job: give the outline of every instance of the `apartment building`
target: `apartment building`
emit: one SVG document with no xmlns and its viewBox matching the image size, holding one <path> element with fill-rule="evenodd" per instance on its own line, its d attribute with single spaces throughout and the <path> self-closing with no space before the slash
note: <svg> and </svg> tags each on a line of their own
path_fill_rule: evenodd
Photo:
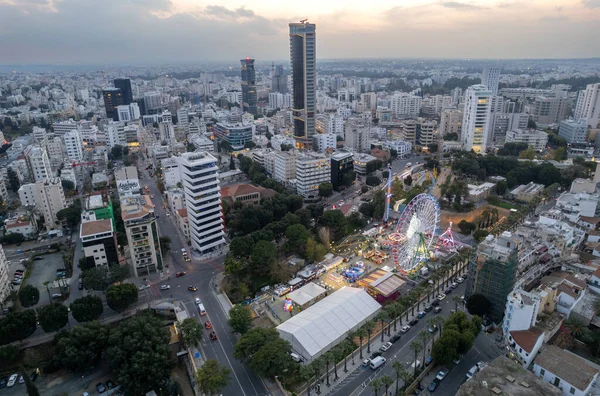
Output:
<svg viewBox="0 0 600 396">
<path fill-rule="evenodd" d="M 532 129 L 515 129 L 506 132 L 505 143 L 524 143 L 531 147 L 535 150 L 539 152 L 544 150 L 548 142 L 548 134 L 543 131 Z"/>
<path fill-rule="evenodd" d="M 49 158 L 46 149 L 38 145 L 30 145 L 25 148 L 24 153 L 26 158 L 27 166 L 31 180 L 35 182 L 42 181 L 53 176 Z"/>
<path fill-rule="evenodd" d="M 325 155 L 313 153 L 304 153 L 296 158 L 296 181 L 297 193 L 303 197 L 307 201 L 315 201 L 320 199 L 318 192 L 319 184 L 331 182 L 331 166 L 329 158 Z"/>
<path fill-rule="evenodd" d="M 113 222 L 110 218 L 102 219 L 97 219 L 94 211 L 82 213 L 82 221 L 80 227 L 80 238 L 82 241 L 87 268 L 112 265 L 119 265 L 119 260 L 117 250 L 117 245 L 116 234 Z"/>
<path fill-rule="evenodd" d="M 33 183 L 22 185 L 18 191 L 21 204 L 25 206 L 35 206 L 40 213 L 44 217 L 46 229 L 52 230 L 58 222 L 56 215 L 59 211 L 66 208 L 66 201 L 60 178 L 52 178 Z"/>
</svg>

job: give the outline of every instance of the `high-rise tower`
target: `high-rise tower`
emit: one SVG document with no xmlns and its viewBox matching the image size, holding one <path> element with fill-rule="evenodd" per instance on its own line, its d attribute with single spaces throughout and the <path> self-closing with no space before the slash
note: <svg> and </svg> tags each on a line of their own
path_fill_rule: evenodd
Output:
<svg viewBox="0 0 600 396">
<path fill-rule="evenodd" d="M 469 151 L 473 150 L 477 153 L 485 153 L 489 137 L 490 129 L 490 120 L 491 114 L 490 101 L 491 93 L 485 85 L 473 85 L 466 90 L 461 136 L 463 150 Z"/>
<path fill-rule="evenodd" d="M 485 86 L 492 92 L 492 96 L 498 96 L 498 91 L 500 75 L 500 68 L 488 67 L 484 67 L 482 75 L 482 82 L 481 84 Z"/>
<path fill-rule="evenodd" d="M 316 80 L 316 25 L 308 23 L 305 20 L 299 23 L 290 23 L 290 46 L 292 81 L 292 88 L 294 135 L 300 147 L 310 144 L 315 131 Z"/>
<path fill-rule="evenodd" d="M 131 104 L 133 101 L 133 96 L 131 82 L 130 78 L 118 78 L 114 80 L 114 87 L 120 89 L 122 94 L 124 104 L 127 105 Z"/>
<path fill-rule="evenodd" d="M 254 64 L 255 60 L 250 58 L 241 59 L 242 99 L 242 110 L 252 114 L 257 114 L 257 96 L 256 83 L 255 68 Z"/>
</svg>

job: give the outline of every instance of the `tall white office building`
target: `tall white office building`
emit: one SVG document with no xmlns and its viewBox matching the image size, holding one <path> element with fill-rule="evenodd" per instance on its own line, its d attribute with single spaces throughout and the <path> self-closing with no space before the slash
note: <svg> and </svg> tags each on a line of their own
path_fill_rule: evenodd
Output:
<svg viewBox="0 0 600 396">
<path fill-rule="evenodd" d="M 56 215 L 61 210 L 66 208 L 66 201 L 62 185 L 60 178 L 49 178 L 44 180 L 33 183 L 22 185 L 18 191 L 19 197 L 22 205 L 27 206 L 35 206 L 44 217 L 44 222 L 47 229 L 54 229 L 57 219 Z"/>
<path fill-rule="evenodd" d="M 492 96 L 498 96 L 498 89 L 500 78 L 500 68 L 491 67 L 487 67 L 483 69 L 482 80 L 481 84 L 487 87 L 491 92 Z"/>
<path fill-rule="evenodd" d="M 490 127 L 490 102 L 491 92 L 485 85 L 474 85 L 468 88 L 465 93 L 465 100 L 461 136 L 462 145 L 464 150 L 469 151 L 473 150 L 477 153 L 485 153 L 489 137 Z"/>
<path fill-rule="evenodd" d="M 135 102 L 128 105 L 123 105 L 117 106 L 118 120 L 121 121 L 130 121 L 135 120 L 140 118 L 140 110 L 138 104 Z"/>
<path fill-rule="evenodd" d="M 161 142 L 164 141 L 171 145 L 175 143 L 175 132 L 173 124 L 170 122 L 161 122 L 159 125 L 159 130 L 160 138 Z"/>
<path fill-rule="evenodd" d="M 579 94 L 574 114 L 574 119 L 584 119 L 589 128 L 593 129 L 598 127 L 600 123 L 600 83 L 586 85 L 586 89 L 579 92 Z"/>
<path fill-rule="evenodd" d="M 330 158 L 324 155 L 315 153 L 307 152 L 296 158 L 296 179 L 297 193 L 303 197 L 306 201 L 314 201 L 320 199 L 318 193 L 319 185 L 327 182 L 331 182 L 331 169 Z"/>
<path fill-rule="evenodd" d="M 83 151 L 82 142 L 80 134 L 78 130 L 74 130 L 66 133 L 63 137 L 66 149 L 66 153 L 69 159 L 73 161 L 81 162 L 83 159 Z"/>
<path fill-rule="evenodd" d="M 27 165 L 31 179 L 35 182 L 42 181 L 53 176 L 50 161 L 46 149 L 38 145 L 33 145 L 25 147 L 24 154 L 26 158 Z"/>
<path fill-rule="evenodd" d="M 105 126 L 106 130 L 107 139 L 109 147 L 112 148 L 117 145 L 123 146 L 123 147 L 127 145 L 127 141 L 125 131 L 125 126 L 124 122 L 109 121 L 109 123 Z"/>
<path fill-rule="evenodd" d="M 221 204 L 221 199 L 217 161 L 211 154 L 203 152 L 195 152 L 193 153 L 184 153 L 176 158 L 179 165 L 186 203 L 191 244 L 192 248 L 204 254 L 215 250 L 225 244 L 224 234 L 223 215 Z"/>
<path fill-rule="evenodd" d="M 401 92 L 403 93 L 397 93 L 393 95 L 390 101 L 391 107 L 392 112 L 399 118 L 409 118 L 418 116 L 421 108 L 422 98 L 416 94 Z"/>
</svg>

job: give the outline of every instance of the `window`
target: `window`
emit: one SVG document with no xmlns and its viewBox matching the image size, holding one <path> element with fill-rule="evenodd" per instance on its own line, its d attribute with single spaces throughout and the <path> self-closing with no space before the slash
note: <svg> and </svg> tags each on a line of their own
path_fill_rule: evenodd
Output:
<svg viewBox="0 0 600 396">
<path fill-rule="evenodd" d="M 543 375 L 541 376 L 545 375 L 545 369 L 541 368 L 540 371 L 540 375 Z"/>
<path fill-rule="evenodd" d="M 570 394 L 575 394 L 575 389 L 576 388 L 572 387 L 570 389 Z"/>
</svg>

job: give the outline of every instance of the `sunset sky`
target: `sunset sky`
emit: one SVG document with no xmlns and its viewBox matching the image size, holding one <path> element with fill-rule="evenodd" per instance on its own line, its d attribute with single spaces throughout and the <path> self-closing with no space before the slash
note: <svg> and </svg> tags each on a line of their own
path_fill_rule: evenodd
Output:
<svg viewBox="0 0 600 396">
<path fill-rule="evenodd" d="M 65 64 L 102 64 L 199 62 L 205 60 L 235 60 L 248 56 L 261 60 L 287 60 L 288 56 L 287 24 L 306 18 L 317 25 L 317 54 L 320 59 L 377 57 L 396 58 L 563 58 L 600 56 L 600 0 L 374 0 L 368 1 L 312 0 L 290 1 L 255 0 L 251 2 L 234 0 L 0 0 L 0 64 L 44 63 Z"/>
</svg>

